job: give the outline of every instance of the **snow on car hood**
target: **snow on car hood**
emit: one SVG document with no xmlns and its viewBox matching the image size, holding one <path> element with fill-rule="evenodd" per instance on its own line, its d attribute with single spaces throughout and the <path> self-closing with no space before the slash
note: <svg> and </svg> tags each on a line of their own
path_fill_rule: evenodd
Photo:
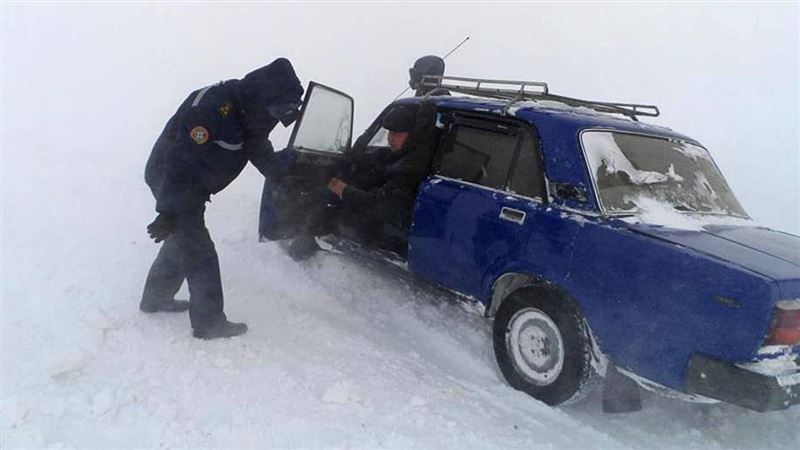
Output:
<svg viewBox="0 0 800 450">
<path fill-rule="evenodd" d="M 778 281 L 800 279 L 800 237 L 763 227 L 734 225 L 706 225 L 699 229 L 682 229 L 642 223 L 629 223 L 629 227 L 637 232 L 674 243 L 715 257 L 745 268 Z"/>
</svg>

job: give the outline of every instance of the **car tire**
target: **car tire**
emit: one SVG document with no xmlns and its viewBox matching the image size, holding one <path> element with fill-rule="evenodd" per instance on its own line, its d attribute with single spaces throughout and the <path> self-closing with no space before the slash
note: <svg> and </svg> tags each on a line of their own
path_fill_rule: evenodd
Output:
<svg viewBox="0 0 800 450">
<path fill-rule="evenodd" d="M 588 327 L 582 315 L 572 302 L 550 292 L 528 287 L 513 291 L 500 306 L 494 319 L 493 330 L 494 353 L 499 366 L 506 380 L 513 388 L 520 390 L 545 403 L 552 406 L 574 402 L 584 397 L 600 379 L 592 364 L 592 343 Z"/>
</svg>

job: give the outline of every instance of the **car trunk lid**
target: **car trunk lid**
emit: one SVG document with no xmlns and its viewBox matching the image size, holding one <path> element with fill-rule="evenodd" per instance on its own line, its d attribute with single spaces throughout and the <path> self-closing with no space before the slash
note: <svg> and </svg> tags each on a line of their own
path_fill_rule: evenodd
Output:
<svg viewBox="0 0 800 450">
<path fill-rule="evenodd" d="M 637 232 L 663 240 L 704 253 L 747 269 L 777 281 L 800 279 L 800 237 L 763 227 L 757 227 L 722 225 L 708 225 L 699 230 L 685 230 L 646 224 L 628 224 L 629 228 Z"/>
</svg>

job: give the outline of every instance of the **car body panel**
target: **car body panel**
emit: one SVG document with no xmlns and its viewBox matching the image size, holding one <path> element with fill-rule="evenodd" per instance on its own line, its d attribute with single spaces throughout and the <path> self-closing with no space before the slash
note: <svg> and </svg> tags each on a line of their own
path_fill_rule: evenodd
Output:
<svg viewBox="0 0 800 450">
<path fill-rule="evenodd" d="M 491 296 L 492 285 L 499 275 L 517 270 L 541 275 L 549 279 L 561 280 L 568 269 L 568 258 L 545 257 L 570 248 L 578 227 L 562 220 L 559 212 L 539 202 L 519 196 L 440 177 L 435 177 L 424 182 L 419 190 L 409 242 L 409 269 L 424 279 L 444 285 L 486 303 Z M 526 213 L 523 225 L 499 218 L 503 208 L 511 208 Z"/>
<path fill-rule="evenodd" d="M 633 225 L 632 228 L 643 234 L 701 252 L 729 262 L 777 281 L 800 278 L 800 238 L 763 227 L 733 226 L 718 226 L 710 225 L 704 226 L 702 231 L 671 229 L 660 226 L 644 225 Z"/>
<path fill-rule="evenodd" d="M 677 389 L 682 387 L 686 366 L 692 354 L 700 352 L 732 362 L 750 360 L 756 355 L 768 331 L 773 308 L 777 298 L 777 288 L 771 279 L 752 273 L 745 272 L 738 266 L 667 241 L 657 240 L 621 224 L 611 224 L 600 221 L 587 221 L 573 251 L 573 265 L 569 279 L 564 282 L 565 289 L 576 299 L 590 324 L 602 349 L 614 358 L 618 365 L 665 386 Z"/>
</svg>

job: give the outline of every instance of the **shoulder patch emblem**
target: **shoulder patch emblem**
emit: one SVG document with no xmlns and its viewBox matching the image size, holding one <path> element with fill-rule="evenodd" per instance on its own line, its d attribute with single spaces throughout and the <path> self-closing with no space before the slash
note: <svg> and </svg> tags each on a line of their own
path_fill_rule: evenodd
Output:
<svg viewBox="0 0 800 450">
<path fill-rule="evenodd" d="M 233 106 L 231 102 L 227 101 L 217 109 L 219 113 L 223 118 L 228 116 L 232 111 L 233 110 Z"/>
<path fill-rule="evenodd" d="M 193 141 L 198 144 L 201 145 L 205 144 L 209 138 L 209 133 L 207 129 L 201 126 L 195 126 L 190 132 L 190 136 Z"/>
</svg>

